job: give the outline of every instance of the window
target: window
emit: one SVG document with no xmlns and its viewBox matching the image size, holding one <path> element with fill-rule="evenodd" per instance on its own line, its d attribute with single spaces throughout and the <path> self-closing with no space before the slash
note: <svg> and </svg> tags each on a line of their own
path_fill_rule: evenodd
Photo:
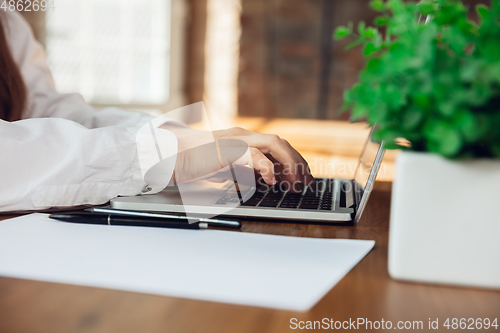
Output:
<svg viewBox="0 0 500 333">
<path fill-rule="evenodd" d="M 56 3 L 55 11 L 47 11 L 46 20 L 47 31 L 46 44 L 48 60 L 57 88 L 59 92 L 80 92 L 88 103 L 100 105 L 126 105 L 161 108 L 168 102 L 171 89 L 170 70 L 171 24 L 171 2 L 167 0 L 88 0 L 82 1 L 69 0 Z"/>
</svg>

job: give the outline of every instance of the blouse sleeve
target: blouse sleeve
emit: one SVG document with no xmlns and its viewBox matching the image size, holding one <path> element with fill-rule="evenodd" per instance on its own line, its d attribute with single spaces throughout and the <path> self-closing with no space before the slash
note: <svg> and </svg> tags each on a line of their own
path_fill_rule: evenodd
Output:
<svg viewBox="0 0 500 333">
<path fill-rule="evenodd" d="M 157 147 L 148 144 L 148 138 L 137 140 L 137 129 L 128 127 L 112 127 L 89 129 L 77 123 L 63 119 L 51 118 L 43 119 L 31 119 L 14 122 L 0 121 L 0 153 L 2 157 L 0 164 L 0 211 L 37 210 L 53 207 L 64 207 L 91 204 L 102 204 L 117 196 L 127 196 L 145 193 L 151 194 L 161 191 L 169 182 L 173 172 L 177 147 L 176 137 L 169 131 L 162 129 L 155 129 L 155 138 L 162 148 L 163 160 L 156 159 L 152 165 L 161 165 L 160 172 L 155 172 L 155 179 L 148 179 L 148 170 L 141 170 L 141 162 L 138 157 L 138 145 L 140 145 L 143 155 L 155 157 Z"/>
</svg>

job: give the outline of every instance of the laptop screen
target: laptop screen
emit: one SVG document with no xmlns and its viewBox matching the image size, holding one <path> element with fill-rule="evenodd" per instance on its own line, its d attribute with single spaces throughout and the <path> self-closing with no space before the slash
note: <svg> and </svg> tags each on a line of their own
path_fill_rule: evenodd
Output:
<svg viewBox="0 0 500 333">
<path fill-rule="evenodd" d="M 355 174 L 354 182 L 357 211 L 355 221 L 359 220 L 369 195 L 371 191 L 381 164 L 384 153 L 383 142 L 380 144 L 372 142 L 371 138 L 373 133 L 373 127 L 371 131 L 360 158 Z"/>
</svg>

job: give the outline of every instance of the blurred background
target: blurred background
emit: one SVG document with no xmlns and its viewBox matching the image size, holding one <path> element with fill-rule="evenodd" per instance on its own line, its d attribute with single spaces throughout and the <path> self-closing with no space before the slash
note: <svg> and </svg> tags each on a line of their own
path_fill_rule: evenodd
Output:
<svg viewBox="0 0 500 333">
<path fill-rule="evenodd" d="M 37 39 L 45 46 L 57 88 L 62 92 L 80 92 L 88 102 L 98 107 L 113 105 L 156 113 L 162 113 L 184 105 L 204 100 L 209 111 L 225 117 L 244 116 L 249 117 L 317 119 L 348 119 L 348 114 L 338 113 L 343 91 L 354 83 L 362 62 L 358 50 L 344 51 L 345 42 L 334 42 L 331 36 L 335 27 L 351 21 L 371 23 L 377 14 L 368 7 L 369 0 L 180 0 L 52 0 L 54 6 L 44 11 L 23 13 L 32 26 Z M 472 4 L 481 1 L 468 1 Z"/>
<path fill-rule="evenodd" d="M 158 115 L 188 104 L 204 101 L 213 129 L 237 125 L 261 132 L 277 133 L 286 138 L 310 161 L 313 171 L 330 176 L 351 176 L 338 173 L 338 162 L 347 163 L 348 168 L 355 166 L 367 134 L 366 124 L 346 125 L 350 114 L 338 112 L 344 90 L 356 82 L 357 73 L 363 65 L 359 49 L 344 51 L 346 41 L 337 42 L 332 39 L 334 28 L 350 21 L 371 23 L 377 14 L 368 7 L 368 0 L 142 0 L 48 0 L 52 5 L 45 11 L 22 13 L 33 27 L 36 38 L 44 45 L 57 88 L 61 92 L 80 92 L 89 104 L 98 108 L 114 106 Z M 394 152 L 386 154 L 386 169 L 380 172 L 379 179 L 392 180 Z M 196 115 L 182 115 L 187 123 L 199 121 Z M 332 172 L 317 171 L 325 165 L 333 165 Z M 469 5 L 488 1 L 468 0 Z M 311 160 L 320 158 L 316 164 Z"/>
</svg>

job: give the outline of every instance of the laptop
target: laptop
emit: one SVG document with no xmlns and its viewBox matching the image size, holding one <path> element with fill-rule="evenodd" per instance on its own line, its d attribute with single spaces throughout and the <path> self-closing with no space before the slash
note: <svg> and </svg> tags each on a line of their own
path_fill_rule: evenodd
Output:
<svg viewBox="0 0 500 333">
<path fill-rule="evenodd" d="M 222 216 L 253 218 L 262 218 L 274 220 L 286 220 L 323 222 L 330 223 L 358 223 L 367 202 L 381 164 L 384 153 L 383 143 L 378 144 L 371 141 L 373 127 L 362 151 L 353 179 L 329 178 L 316 178 L 316 183 L 311 186 L 305 187 L 301 193 L 292 193 L 282 189 L 278 184 L 272 186 L 264 184 L 256 184 L 249 186 L 230 181 L 223 183 L 217 183 L 206 180 L 173 186 L 169 186 L 159 194 L 128 197 L 119 197 L 111 200 L 111 207 L 115 209 L 141 211 L 178 213 L 205 217 Z"/>
</svg>

